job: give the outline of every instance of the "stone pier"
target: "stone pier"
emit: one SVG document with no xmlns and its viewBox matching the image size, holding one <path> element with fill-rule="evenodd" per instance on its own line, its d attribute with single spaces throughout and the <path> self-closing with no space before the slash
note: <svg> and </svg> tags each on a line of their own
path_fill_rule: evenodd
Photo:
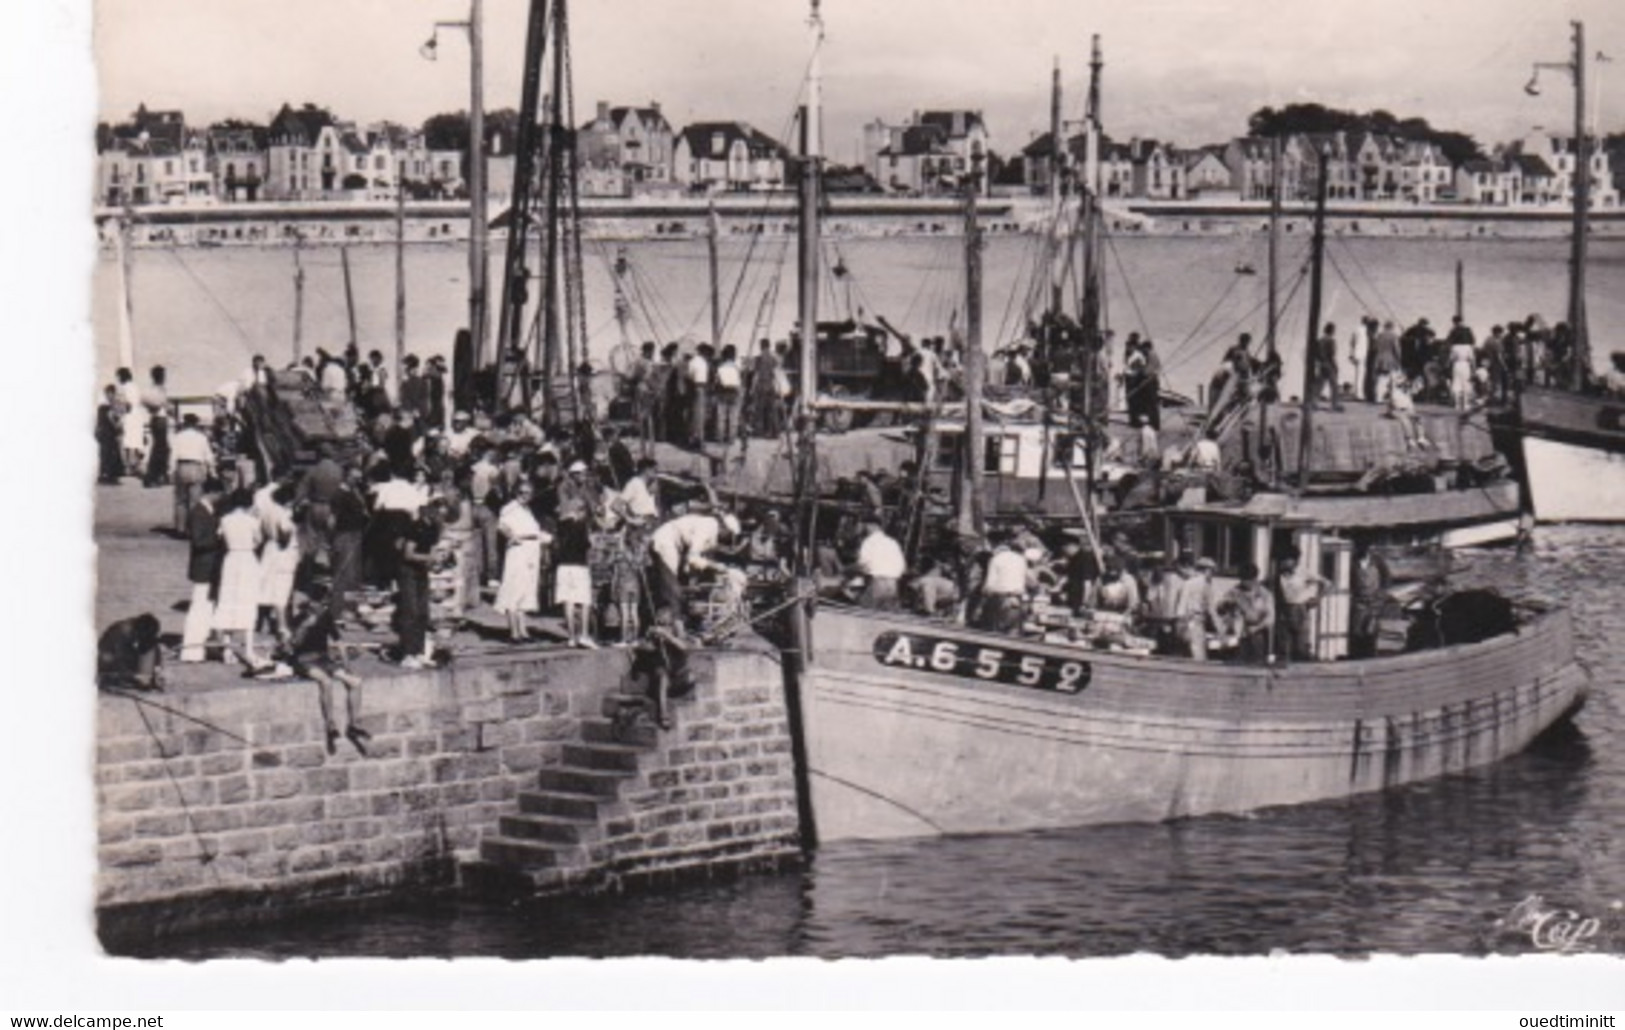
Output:
<svg viewBox="0 0 1625 1030">
<path fill-rule="evenodd" d="M 99 699 L 96 786 L 99 820 L 98 922 L 104 944 L 295 914 L 305 908 L 471 884 L 532 893 L 610 887 L 647 878 L 795 864 L 799 857 L 795 778 L 777 655 L 763 648 L 699 652 L 693 662 L 700 686 L 672 705 L 675 727 L 618 726 L 612 716 L 627 685 L 627 651 L 559 651 L 481 657 L 440 670 L 372 675 L 366 683 L 360 725 L 373 735 L 364 758 L 345 740 L 328 756 L 315 685 L 307 681 L 245 682 L 202 691 Z"/>
</svg>

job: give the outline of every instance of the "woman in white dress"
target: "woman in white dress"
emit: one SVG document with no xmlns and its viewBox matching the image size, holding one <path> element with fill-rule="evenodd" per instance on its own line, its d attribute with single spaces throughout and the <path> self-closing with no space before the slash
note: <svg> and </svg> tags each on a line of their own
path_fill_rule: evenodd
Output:
<svg viewBox="0 0 1625 1030">
<path fill-rule="evenodd" d="M 243 491 L 237 491 L 226 500 L 219 530 L 225 554 L 221 570 L 213 627 L 220 632 L 228 650 L 234 651 L 251 672 L 266 664 L 254 651 L 254 632 L 261 587 L 261 572 L 257 550 L 263 539 L 260 519 L 251 509 L 251 498 Z M 238 649 L 234 640 L 239 633 L 242 637 L 242 648 Z"/>
<path fill-rule="evenodd" d="M 268 613 L 271 630 L 279 641 L 286 643 L 290 624 L 290 603 L 300 558 L 300 552 L 296 526 L 290 505 L 296 492 L 290 483 L 278 483 L 256 493 L 255 504 L 260 519 L 263 547 L 260 562 L 259 606 Z"/>
<path fill-rule="evenodd" d="M 542 546 L 553 538 L 541 528 L 530 508 L 534 487 L 523 479 L 516 488 L 514 497 L 504 506 L 499 516 L 497 530 L 506 543 L 501 579 L 493 607 L 507 617 L 510 638 L 516 642 L 530 640 L 525 613 L 539 609 L 539 584 Z"/>
</svg>

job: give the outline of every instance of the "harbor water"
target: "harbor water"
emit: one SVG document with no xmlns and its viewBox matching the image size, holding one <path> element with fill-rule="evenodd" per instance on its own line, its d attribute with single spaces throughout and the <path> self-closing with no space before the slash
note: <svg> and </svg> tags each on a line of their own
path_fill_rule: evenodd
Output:
<svg viewBox="0 0 1625 1030">
<path fill-rule="evenodd" d="M 133 251 L 130 285 L 137 366 L 164 364 L 175 395 L 209 394 L 229 379 L 242 377 L 256 352 L 278 366 L 293 360 L 296 259 L 292 248 L 142 248 Z M 1561 240 L 1379 238 L 1343 233 L 1328 241 L 1322 320 L 1340 325 L 1341 340 L 1365 314 L 1406 326 L 1423 316 L 1446 328 L 1455 305 L 1456 261 L 1462 261 L 1465 317 L 1481 336 L 1494 325 L 1540 312 L 1550 323 L 1567 318 L 1567 243 Z M 1113 236 L 1106 249 L 1107 317 L 1121 339 L 1131 331 L 1155 339 L 1170 387 L 1190 394 L 1209 379 L 1223 350 L 1242 330 L 1264 339 L 1268 240 L 1255 233 L 1241 236 Z M 821 318 L 880 317 L 913 336 L 945 335 L 964 320 L 964 240 L 946 232 L 921 236 L 838 240 L 826 246 Z M 622 335 L 614 313 L 617 257 L 624 246 L 623 291 L 629 340 L 698 340 L 710 330 L 707 247 L 702 239 L 615 243 L 587 240 L 583 252 L 589 357 L 603 370 Z M 796 318 L 795 239 L 781 234 L 721 239 L 719 285 L 725 340 L 743 348 L 761 337 L 784 338 Z M 467 322 L 467 248 L 449 243 L 409 245 L 405 262 L 407 353 L 448 355 L 455 332 Z M 989 348 L 1020 337 L 1039 262 L 1041 238 L 1005 232 L 989 235 L 984 263 L 983 340 Z M 304 248 L 298 258 L 304 273 L 302 352 L 339 351 L 352 338 L 341 251 L 328 246 Z M 365 244 L 348 247 L 357 346 L 393 357 L 395 344 L 395 253 L 388 245 Z M 1608 352 L 1625 348 L 1625 239 L 1596 239 L 1591 246 L 1589 312 L 1597 367 L 1605 369 Z M 1300 383 L 1309 289 L 1302 279 L 1310 243 L 1302 229 L 1282 239 L 1280 341 L 1288 383 Z M 109 251 L 96 264 L 93 312 L 98 383 L 110 382 L 118 360 L 119 288 L 116 262 Z M 493 244 L 492 280 L 500 282 L 502 243 Z"/>
<path fill-rule="evenodd" d="M 1492 550 L 1461 556 L 1463 579 L 1571 607 L 1594 688 L 1574 726 L 1495 766 L 1389 792 L 1246 815 L 1016 835 L 836 845 L 818 850 L 801 871 L 527 908 L 441 897 L 315 919 L 164 941 L 150 954 L 185 958 L 365 956 L 663 956 L 698 958 L 789 956 L 1218 954 L 1518 954 L 1557 950 L 1625 954 L 1625 660 L 1624 637 L 1625 527 L 1541 527 L 1530 551 Z M 281 362 L 291 353 L 292 253 L 222 248 L 211 251 L 141 250 L 133 256 L 138 362 L 168 364 L 176 393 L 204 393 L 242 371 L 255 351 Z M 1561 241 L 1344 240 L 1329 251 L 1348 279 L 1328 281 L 1329 319 L 1344 324 L 1363 314 L 1448 324 L 1457 257 L 1467 264 L 1467 314 L 1476 329 L 1535 310 L 1562 317 L 1565 249 Z M 1160 342 L 1175 387 L 1191 390 L 1210 374 L 1217 351 L 1242 328 L 1261 335 L 1263 277 L 1235 276 L 1238 260 L 1264 267 L 1261 238 L 1121 238 L 1107 256 L 1129 276 L 1114 276 L 1112 316 L 1121 333 L 1142 325 Z M 833 288 L 911 332 L 944 333 L 959 290 L 958 239 L 852 240 Z M 408 253 L 410 350 L 442 352 L 461 318 L 467 274 L 462 250 L 423 246 Z M 698 332 L 706 325 L 703 241 L 629 244 L 630 259 L 653 297 L 657 284 L 669 329 Z M 351 252 L 360 347 L 391 351 L 393 254 L 374 246 Z M 1591 322 L 1599 356 L 1625 347 L 1625 241 L 1598 241 L 1592 275 Z M 306 344 L 344 345 L 348 331 L 337 251 L 307 251 Z M 988 338 L 1008 315 L 1031 240 L 997 236 L 989 244 Z M 607 253 L 589 252 L 588 320 L 599 356 L 615 344 Z M 116 362 L 117 282 L 104 258 L 96 280 L 97 373 L 105 382 Z M 777 337 L 793 318 L 793 252 L 775 308 L 747 283 L 737 300 L 742 340 L 760 308 Z M 750 244 L 726 240 L 724 270 L 736 269 Z M 779 240 L 757 241 L 770 258 Z"/>
</svg>

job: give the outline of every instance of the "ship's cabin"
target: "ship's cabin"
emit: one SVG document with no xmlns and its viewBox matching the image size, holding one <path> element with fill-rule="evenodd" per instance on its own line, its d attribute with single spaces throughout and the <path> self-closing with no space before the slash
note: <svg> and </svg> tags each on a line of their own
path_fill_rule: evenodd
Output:
<svg viewBox="0 0 1625 1030">
<path fill-rule="evenodd" d="M 1351 597 L 1355 541 L 1328 531 L 1310 520 L 1290 513 L 1283 496 L 1277 510 L 1272 511 L 1268 495 L 1255 496 L 1246 517 L 1215 507 L 1199 505 L 1168 511 L 1163 528 L 1165 554 L 1172 555 L 1188 552 L 1198 559 L 1210 559 L 1216 566 L 1213 581 L 1214 597 L 1221 597 L 1238 583 L 1243 565 L 1256 565 L 1264 583 L 1272 586 L 1283 555 L 1297 553 L 1302 568 L 1318 574 L 1332 585 L 1322 590 L 1317 605 L 1311 610 L 1308 630 L 1310 652 L 1319 660 L 1334 660 L 1350 654 Z"/>
</svg>

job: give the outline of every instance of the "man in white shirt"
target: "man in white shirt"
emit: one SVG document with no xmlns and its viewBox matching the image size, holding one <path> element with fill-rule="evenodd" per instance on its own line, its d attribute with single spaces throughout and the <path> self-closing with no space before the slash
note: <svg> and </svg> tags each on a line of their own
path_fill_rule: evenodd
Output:
<svg viewBox="0 0 1625 1030">
<path fill-rule="evenodd" d="M 739 523 L 733 515 L 688 513 L 669 520 L 656 529 L 650 538 L 651 568 L 654 580 L 655 606 L 657 612 L 664 610 L 675 615 L 681 606 L 681 578 L 683 574 L 715 568 L 717 564 L 708 557 L 725 535 L 731 537 L 739 533 Z"/>
<path fill-rule="evenodd" d="M 1363 320 L 1356 323 L 1349 340 L 1349 357 L 1354 395 L 1359 399 L 1371 400 L 1366 391 L 1366 365 L 1368 360 L 1371 342 L 1367 323 Z"/>
<path fill-rule="evenodd" d="M 198 415 L 188 412 L 182 419 L 182 425 L 171 442 L 171 462 L 169 471 L 174 491 L 173 530 L 179 536 L 186 536 L 189 531 L 190 512 L 202 497 L 202 484 L 215 474 L 215 457 L 208 436 L 202 431 Z"/>
<path fill-rule="evenodd" d="M 481 434 L 473 426 L 470 414 L 465 411 L 456 411 L 452 417 L 452 431 L 445 437 L 446 454 L 455 459 L 461 459 L 467 455 L 471 444 Z"/>
<path fill-rule="evenodd" d="M 865 578 L 865 586 L 860 602 L 864 607 L 887 611 L 898 610 L 898 583 L 908 567 L 901 545 L 886 533 L 878 519 L 871 518 L 864 521 L 865 536 L 857 555 L 856 568 Z"/>
<path fill-rule="evenodd" d="M 633 526 L 643 526 L 651 524 L 659 515 L 658 505 L 650 488 L 658 465 L 653 459 L 645 458 L 639 461 L 636 471 L 619 493 L 617 506 L 620 516 Z"/>
<path fill-rule="evenodd" d="M 1222 462 L 1222 454 L 1218 443 L 1211 430 L 1193 446 L 1191 461 L 1194 468 L 1199 471 L 1206 472 L 1219 472 Z"/>
<path fill-rule="evenodd" d="M 697 448 L 705 443 L 705 429 L 709 411 L 710 379 L 709 345 L 701 344 L 687 361 L 686 372 L 689 387 L 690 415 L 689 443 Z"/>
<path fill-rule="evenodd" d="M 1174 614 L 1179 641 L 1185 656 L 1201 660 L 1207 658 L 1207 633 L 1215 605 L 1211 581 L 1217 565 L 1212 559 L 1204 557 L 1190 564 L 1188 552 L 1181 560 L 1180 567 L 1182 578 L 1174 597 Z"/>
<path fill-rule="evenodd" d="M 1012 547 L 1008 541 L 1000 542 L 989 560 L 982 584 L 983 599 L 978 628 L 995 632 L 1014 632 L 1021 624 L 1027 594 L 1032 585 L 1032 572 L 1025 555 Z"/>
</svg>

